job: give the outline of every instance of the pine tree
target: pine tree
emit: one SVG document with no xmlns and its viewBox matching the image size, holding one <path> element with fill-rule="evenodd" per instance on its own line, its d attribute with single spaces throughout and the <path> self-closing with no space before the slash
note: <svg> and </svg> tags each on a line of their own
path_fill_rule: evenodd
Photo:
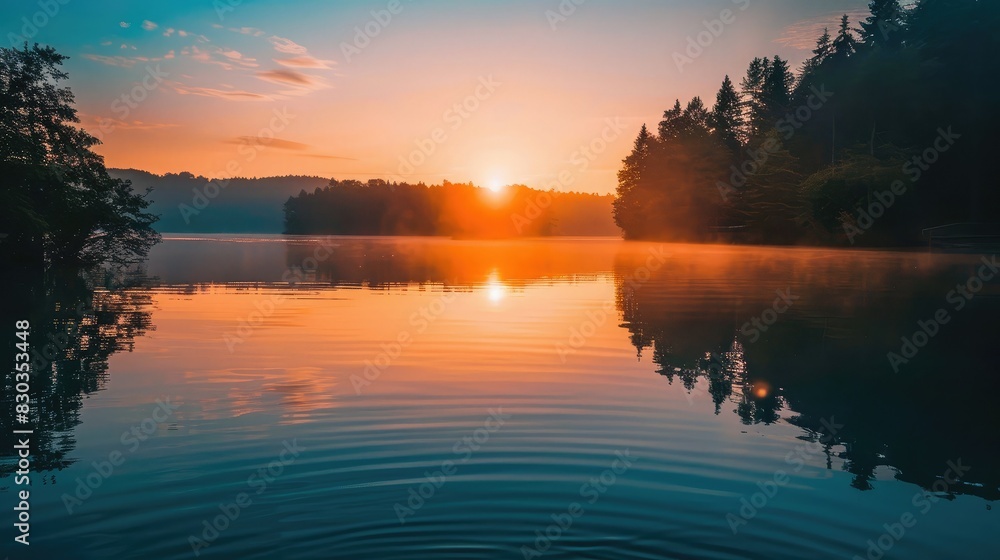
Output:
<svg viewBox="0 0 1000 560">
<path fill-rule="evenodd" d="M 770 71 L 771 60 L 767 58 L 754 58 L 749 65 L 747 72 L 741 83 L 743 110 L 743 116 L 746 128 L 744 135 L 746 139 L 757 137 L 767 126 L 766 121 L 766 104 L 764 100 L 764 82 Z"/>
<path fill-rule="evenodd" d="M 824 28 L 823 34 L 817 41 L 817 47 L 812 51 L 814 55 L 810 60 L 816 67 L 820 66 L 829 58 L 832 53 L 832 40 L 829 32 L 829 28 Z"/>
<path fill-rule="evenodd" d="M 727 74 L 716 97 L 716 103 L 710 116 L 710 124 L 715 134 L 723 144 L 735 153 L 741 146 L 740 136 L 744 125 L 744 121 L 740 101 L 740 97 Z"/>
<path fill-rule="evenodd" d="M 858 48 L 858 43 L 853 34 L 848 15 L 844 14 L 842 18 L 840 28 L 837 35 L 832 44 L 832 53 L 831 58 L 838 63 L 842 63 L 856 52 Z"/>
<path fill-rule="evenodd" d="M 663 119 L 659 124 L 658 131 L 658 135 L 661 140 L 674 139 L 681 137 L 685 128 L 683 121 L 683 111 L 679 99 L 677 99 L 672 109 L 665 111 Z"/>
<path fill-rule="evenodd" d="M 696 96 L 687 105 L 683 113 L 683 120 L 685 136 L 706 135 L 710 130 L 709 111 L 700 97 Z"/>
<path fill-rule="evenodd" d="M 764 79 L 762 97 L 764 104 L 764 115 L 768 123 L 768 128 L 773 127 L 777 121 L 786 113 L 791 103 L 791 93 L 794 82 L 794 76 L 790 70 L 787 61 L 775 56 Z"/>
<path fill-rule="evenodd" d="M 646 233 L 643 228 L 642 220 L 643 214 L 643 206 L 648 194 L 644 192 L 645 172 L 655 141 L 644 123 L 635 141 L 633 151 L 623 161 L 623 167 L 618 173 L 617 195 L 613 205 L 614 222 L 621 228 L 626 239 L 635 239 L 642 238 Z M 679 112 L 679 100 L 676 107 Z"/>
<path fill-rule="evenodd" d="M 901 43 L 901 33 L 904 15 L 903 10 L 898 0 L 872 0 L 869 4 L 871 15 L 860 23 L 860 28 L 861 41 L 868 46 L 873 47 L 891 48 L 898 47 Z"/>
<path fill-rule="evenodd" d="M 806 102 L 812 93 L 812 88 L 821 84 L 817 83 L 817 75 L 823 65 L 830 57 L 832 50 L 831 38 L 828 28 L 824 28 L 824 33 L 817 41 L 817 45 L 813 52 L 814 56 L 806 60 L 802 66 L 795 87 L 792 98 L 795 105 L 800 105 Z"/>
</svg>

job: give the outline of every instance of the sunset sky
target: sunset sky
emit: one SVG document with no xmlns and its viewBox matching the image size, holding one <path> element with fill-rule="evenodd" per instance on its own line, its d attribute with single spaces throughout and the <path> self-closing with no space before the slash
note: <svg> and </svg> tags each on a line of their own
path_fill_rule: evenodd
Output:
<svg viewBox="0 0 1000 560">
<path fill-rule="evenodd" d="M 488 2 L 420 1 L 319 1 L 187 0 L 159 3 L 69 1 L 49 17 L 39 3 L 2 0 L 7 45 L 21 35 L 72 57 L 65 65 L 84 126 L 105 140 L 100 149 L 110 167 L 138 168 L 157 173 L 188 171 L 211 177 L 260 176 L 296 174 L 364 180 L 375 177 L 431 182 L 468 180 L 484 186 L 522 182 L 533 187 L 605 193 L 614 191 L 616 172 L 643 122 L 653 127 L 675 99 L 701 95 L 710 106 L 725 73 L 738 83 L 751 57 L 781 55 L 798 68 L 825 25 L 833 29 L 843 12 L 851 13 L 853 25 L 866 11 L 867 0 L 680 0 L 623 3 L 591 0 L 576 4 L 556 0 Z M 679 69 L 674 57 L 727 8 L 735 19 L 690 63 Z M 593 142 L 596 152 L 588 156 L 579 150 Z M 367 27 L 374 37 L 358 36 Z"/>
</svg>

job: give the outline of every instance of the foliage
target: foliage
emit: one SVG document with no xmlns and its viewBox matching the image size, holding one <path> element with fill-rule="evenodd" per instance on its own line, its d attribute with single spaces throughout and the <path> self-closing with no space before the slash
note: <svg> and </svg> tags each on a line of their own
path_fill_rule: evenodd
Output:
<svg viewBox="0 0 1000 560">
<path fill-rule="evenodd" d="M 6 203 L 0 209 L 0 222 L 4 231 L 3 248 L 8 257 L 36 262 L 91 265 L 102 262 L 127 263 L 141 259 L 159 238 L 151 227 L 157 218 L 145 211 L 149 203 L 144 196 L 133 192 L 129 183 L 109 177 L 102 158 L 91 150 L 100 140 L 73 125 L 79 122 L 70 90 L 56 85 L 68 76 L 58 68 L 66 58 L 51 48 L 25 45 L 23 50 L 0 48 L 0 174 L 3 178 L 0 195 Z"/>
</svg>

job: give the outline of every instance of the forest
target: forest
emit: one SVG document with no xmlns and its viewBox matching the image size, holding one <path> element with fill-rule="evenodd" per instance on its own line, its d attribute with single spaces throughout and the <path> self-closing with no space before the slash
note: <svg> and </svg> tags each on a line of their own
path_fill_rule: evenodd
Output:
<svg viewBox="0 0 1000 560">
<path fill-rule="evenodd" d="M 285 234 L 449 236 L 460 238 L 498 238 L 552 236 L 587 236 L 618 235 L 618 230 L 611 219 L 612 196 L 535 190 L 522 185 L 512 185 L 495 192 L 474 185 L 444 181 L 441 185 L 398 183 L 375 179 L 366 182 L 331 179 L 329 185 L 309 193 L 303 190 L 285 203 Z"/>
<path fill-rule="evenodd" d="M 811 56 L 795 72 L 781 56 L 753 58 L 738 86 L 726 75 L 711 108 L 699 96 L 668 109 L 654 132 L 643 126 L 620 170 L 613 216 L 627 239 L 659 239 L 679 241 L 723 241 L 774 244 L 828 244 L 870 246 L 903 246 L 924 243 L 922 229 L 949 224 L 991 222 L 1000 201 L 991 157 L 1000 114 L 995 98 L 1000 72 L 996 55 L 1000 50 L 1000 4 L 974 0 L 921 0 L 903 7 L 898 0 L 873 0 L 868 18 L 854 23 L 845 15 L 837 29 L 827 29 L 818 39 Z"/>
</svg>

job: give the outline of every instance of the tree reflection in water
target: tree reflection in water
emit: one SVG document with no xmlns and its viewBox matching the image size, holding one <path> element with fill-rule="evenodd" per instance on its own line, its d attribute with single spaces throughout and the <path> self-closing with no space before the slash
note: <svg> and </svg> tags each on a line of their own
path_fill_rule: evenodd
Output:
<svg viewBox="0 0 1000 560">
<path fill-rule="evenodd" d="M 76 461 L 70 455 L 75 446 L 74 428 L 78 425 L 84 398 L 103 389 L 108 379 L 108 360 L 113 353 L 133 350 L 134 340 L 152 329 L 150 281 L 138 272 L 122 272 L 66 270 L 33 271 L 8 269 L 0 280 L 4 296 L 12 305 L 3 307 L 0 324 L 12 326 L 18 320 L 29 319 L 32 362 L 30 392 L 32 396 L 30 422 L 27 427 L 32 430 L 33 471 L 42 472 L 61 470 Z M 14 398 L 15 376 L 9 368 L 4 370 L 0 421 L 0 477 L 6 477 L 15 471 L 12 430 L 26 427 L 14 427 Z M 15 349 L 12 341 L 3 345 L 3 363 L 13 363 Z"/>
</svg>

